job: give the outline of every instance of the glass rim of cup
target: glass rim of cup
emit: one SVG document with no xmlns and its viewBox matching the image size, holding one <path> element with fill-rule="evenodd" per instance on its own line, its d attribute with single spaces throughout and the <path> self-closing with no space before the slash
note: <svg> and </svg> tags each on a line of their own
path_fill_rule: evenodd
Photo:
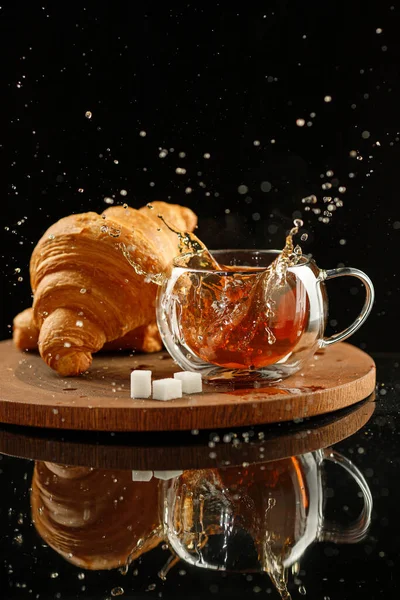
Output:
<svg viewBox="0 0 400 600">
<path fill-rule="evenodd" d="M 266 269 L 269 265 L 267 267 L 263 267 L 239 265 L 232 265 L 232 267 L 238 267 L 228 271 L 223 269 L 219 270 L 209 269 L 205 268 L 187 267 L 179 264 L 179 262 L 185 259 L 191 253 L 183 253 L 173 259 L 172 264 L 174 269 L 178 269 L 182 271 L 204 273 L 208 273 L 223 276 L 233 276 L 241 273 L 246 274 L 260 272 L 261 269 Z M 226 249 L 208 249 L 211 255 L 222 253 L 251 253 L 256 255 L 271 254 L 279 255 L 282 251 L 277 249 L 237 248 L 228 248 Z M 302 255 L 298 263 L 289 267 L 289 270 L 295 269 L 310 264 L 313 258 Z"/>
</svg>

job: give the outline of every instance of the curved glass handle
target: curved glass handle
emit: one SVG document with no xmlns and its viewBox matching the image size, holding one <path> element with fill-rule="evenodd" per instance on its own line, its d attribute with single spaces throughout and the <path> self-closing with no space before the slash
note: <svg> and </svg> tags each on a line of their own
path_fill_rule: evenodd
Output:
<svg viewBox="0 0 400 600">
<path fill-rule="evenodd" d="M 318 537 L 318 541 L 331 541 L 335 543 L 356 543 L 362 540 L 365 536 L 368 530 L 371 520 L 373 501 L 369 487 L 364 477 L 359 470 L 351 461 L 332 449 L 322 450 L 323 460 L 328 460 L 344 468 L 353 478 L 360 488 L 364 502 L 364 505 L 360 515 L 353 523 L 347 526 L 343 526 L 332 523 L 326 523 L 323 518 Z"/>
<path fill-rule="evenodd" d="M 346 339 L 352 335 L 364 322 L 368 316 L 373 306 L 375 296 L 374 287 L 370 278 L 363 272 L 357 269 L 346 267 L 320 271 L 319 281 L 324 281 L 343 276 L 352 276 L 361 280 L 365 286 L 366 296 L 365 302 L 362 311 L 353 323 L 348 327 L 342 331 L 327 338 L 325 337 L 320 340 L 320 347 L 325 347 Z"/>
</svg>

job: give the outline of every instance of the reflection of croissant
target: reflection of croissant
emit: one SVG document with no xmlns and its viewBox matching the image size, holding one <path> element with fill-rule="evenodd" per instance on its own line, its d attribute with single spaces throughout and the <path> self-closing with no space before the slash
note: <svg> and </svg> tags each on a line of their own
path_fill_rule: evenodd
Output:
<svg viewBox="0 0 400 600">
<path fill-rule="evenodd" d="M 82 373 L 91 365 L 92 353 L 111 343 L 111 348 L 135 348 L 151 351 L 160 349 L 160 341 L 155 324 L 155 309 L 156 285 L 135 271 L 123 255 L 121 249 L 122 245 L 129 250 L 132 261 L 138 266 L 138 270 L 151 275 L 164 271 L 179 250 L 177 236 L 166 227 L 157 216 L 161 213 L 166 220 L 180 230 L 193 231 L 197 220 L 191 209 L 156 201 L 153 210 L 147 207 L 137 210 L 120 206 L 107 209 L 102 216 L 95 213 L 72 215 L 62 219 L 50 227 L 38 243 L 32 255 L 30 266 L 31 283 L 34 294 L 33 310 L 25 311 L 16 317 L 14 324 L 14 341 L 20 349 L 30 349 L 38 345 L 40 354 L 48 365 L 64 376 Z"/>
<path fill-rule="evenodd" d="M 161 540 L 158 487 L 160 482 L 154 478 L 148 482 L 133 482 L 131 471 L 111 471 L 78 467 L 71 467 L 39 462 L 35 466 L 32 483 L 31 504 L 33 521 L 38 532 L 44 541 L 67 560 L 77 566 L 88 569 L 112 569 L 126 565 L 158 545 Z"/>
</svg>

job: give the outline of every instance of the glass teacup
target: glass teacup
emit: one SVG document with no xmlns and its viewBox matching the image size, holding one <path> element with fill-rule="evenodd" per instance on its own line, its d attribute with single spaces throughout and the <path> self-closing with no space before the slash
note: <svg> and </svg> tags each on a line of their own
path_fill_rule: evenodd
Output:
<svg viewBox="0 0 400 600">
<path fill-rule="evenodd" d="M 202 372 L 203 376 L 225 376 L 237 372 L 244 376 L 246 372 L 258 373 L 262 378 L 273 380 L 284 378 L 298 371 L 318 349 L 346 339 L 358 329 L 370 313 L 374 299 L 374 287 L 368 276 L 360 270 L 346 267 L 329 270 L 319 269 L 314 261 L 302 256 L 297 264 L 289 267 L 283 283 L 274 289 L 268 298 L 264 297 L 261 286 L 257 284 L 263 271 L 269 266 L 280 253 L 276 250 L 217 250 L 211 252 L 220 265 L 224 265 L 220 271 L 192 268 L 187 268 L 181 257 L 175 259 L 169 276 L 159 289 L 157 301 L 157 321 L 164 344 L 171 356 L 183 369 Z M 327 317 L 327 296 L 324 282 L 329 279 L 350 275 L 360 279 L 365 286 L 366 298 L 362 311 L 355 321 L 343 331 L 328 338 L 324 336 Z"/>
<path fill-rule="evenodd" d="M 326 449 L 267 463 L 207 470 L 185 471 L 181 476 L 163 483 L 163 515 L 165 534 L 171 548 L 179 558 L 190 564 L 207 569 L 247 572 L 268 571 L 276 584 L 285 580 L 285 570 L 299 562 L 311 543 L 325 541 L 343 544 L 357 543 L 365 538 L 370 526 L 373 502 L 371 492 L 365 479 L 356 466 L 344 456 L 331 449 Z M 325 518 L 326 502 L 326 475 L 324 468 L 324 461 L 330 461 L 344 469 L 359 489 L 359 497 L 363 499 L 361 511 L 356 519 L 346 525 L 336 522 L 330 522 Z M 350 486 L 355 497 L 355 486 Z"/>
</svg>

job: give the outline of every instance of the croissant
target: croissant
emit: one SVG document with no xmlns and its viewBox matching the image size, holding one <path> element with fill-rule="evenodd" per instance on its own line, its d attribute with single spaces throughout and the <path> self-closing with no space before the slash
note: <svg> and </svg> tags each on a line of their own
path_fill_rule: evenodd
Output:
<svg viewBox="0 0 400 600">
<path fill-rule="evenodd" d="M 32 517 L 36 530 L 45 542 L 58 553 L 75 566 L 92 570 L 104 570 L 127 566 L 141 555 L 156 547 L 163 539 L 159 513 L 159 489 L 160 481 L 154 478 L 148 482 L 133 482 L 131 471 L 116 470 L 112 471 L 79 467 L 64 466 L 52 463 L 36 462 L 33 474 L 31 489 L 31 507 Z"/>
<path fill-rule="evenodd" d="M 41 357 L 53 369 L 63 376 L 79 375 L 90 367 L 93 353 L 112 343 L 111 348 L 129 347 L 131 343 L 144 350 L 151 351 L 160 347 L 160 340 L 155 328 L 155 302 L 157 287 L 150 277 L 163 272 L 178 252 L 178 237 L 158 218 L 159 214 L 178 230 L 193 231 L 197 222 L 197 216 L 188 208 L 155 201 L 152 208 L 144 207 L 137 210 L 120 206 L 107 209 L 102 215 L 92 212 L 65 217 L 50 227 L 39 241 L 32 254 L 30 265 L 31 286 L 34 293 L 33 311 L 19 314 L 14 323 L 14 339 L 17 347 L 30 348 L 37 344 Z"/>
<path fill-rule="evenodd" d="M 156 322 L 140 327 L 129 332 L 121 338 L 108 342 L 100 349 L 106 351 L 123 350 L 130 350 L 146 352 L 150 353 L 160 351 L 162 348 L 161 338 L 158 329 Z M 32 307 L 21 312 L 14 318 L 13 325 L 13 338 L 15 346 L 22 351 L 37 350 L 40 329 L 34 324 L 34 315 Z"/>
</svg>

